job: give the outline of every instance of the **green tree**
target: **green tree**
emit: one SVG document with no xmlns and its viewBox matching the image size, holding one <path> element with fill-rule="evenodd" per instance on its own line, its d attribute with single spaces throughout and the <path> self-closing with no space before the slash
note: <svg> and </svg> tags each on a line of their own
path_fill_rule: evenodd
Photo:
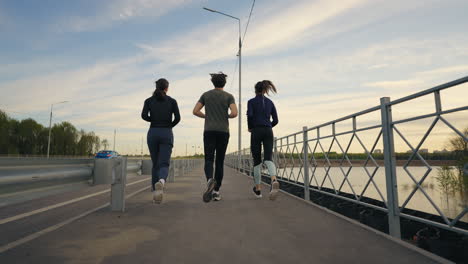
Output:
<svg viewBox="0 0 468 264">
<path fill-rule="evenodd" d="M 77 138 L 78 134 L 77 130 L 71 123 L 67 122 L 62 122 L 53 126 L 51 136 L 52 137 L 51 144 L 51 154 L 56 155 L 75 155 Z"/>
<path fill-rule="evenodd" d="M 458 186 L 458 181 L 453 171 L 453 168 L 449 166 L 443 166 L 439 168 L 436 169 L 438 170 L 437 174 L 436 179 L 440 188 L 444 191 L 445 194 L 449 194 L 448 193 L 456 190 Z"/>
<path fill-rule="evenodd" d="M 20 154 L 19 151 L 19 139 L 18 134 L 19 126 L 20 122 L 14 119 L 10 119 L 8 123 L 8 141 L 7 154 Z"/>
<path fill-rule="evenodd" d="M 109 143 L 107 139 L 103 139 L 101 143 L 102 147 L 103 145 L 104 150 L 107 150 L 109 145 Z"/>
<path fill-rule="evenodd" d="M 4 111 L 0 110 L 0 154 L 43 155 L 47 153 L 48 140 L 49 136 L 49 129 L 38 123 L 34 120 L 30 118 L 19 121 L 8 116 Z M 78 131 L 75 126 L 68 122 L 62 122 L 53 126 L 51 130 L 51 144 L 50 155 L 91 155 L 100 149 L 101 141 L 99 137 L 93 132 L 86 132 L 83 130 Z M 107 139 L 101 143 L 109 145 Z"/>
<path fill-rule="evenodd" d="M 40 135 L 44 128 L 43 126 L 32 119 L 29 118 L 21 121 L 18 125 L 17 143 L 18 145 L 19 154 L 30 154 L 35 155 L 41 153 L 41 148 L 39 140 Z"/>
<path fill-rule="evenodd" d="M 457 162 L 456 167 L 460 176 L 460 178 L 463 174 L 463 168 L 466 163 L 468 163 L 468 141 L 464 140 L 468 137 L 468 128 L 467 126 L 462 132 L 465 137 L 466 138 L 464 138 L 456 133 L 450 140 L 449 138 L 449 147 L 455 154 Z"/>
<path fill-rule="evenodd" d="M 94 148 L 92 152 L 93 154 L 98 152 L 100 149 L 101 145 L 101 141 L 99 137 L 95 135 L 93 139 L 94 139 Z"/>
<path fill-rule="evenodd" d="M 94 132 L 91 132 L 87 133 L 83 130 L 82 130 L 78 133 L 79 135 L 79 139 L 77 145 L 77 154 L 80 155 L 92 155 L 98 149 L 100 145 L 100 141 L 99 137 L 94 134 Z"/>
<path fill-rule="evenodd" d="M 0 154 L 8 154 L 9 140 L 9 119 L 8 115 L 4 112 L 0 110 Z"/>
</svg>

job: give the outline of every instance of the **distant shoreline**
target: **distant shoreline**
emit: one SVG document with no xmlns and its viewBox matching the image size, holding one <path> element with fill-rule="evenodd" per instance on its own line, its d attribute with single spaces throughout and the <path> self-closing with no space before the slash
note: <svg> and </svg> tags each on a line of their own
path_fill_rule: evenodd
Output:
<svg viewBox="0 0 468 264">
<path fill-rule="evenodd" d="M 425 160 L 431 166 L 456 166 L 456 161 L 454 160 Z M 331 167 L 349 167 L 349 163 L 345 160 L 341 161 L 342 160 L 330 160 Z M 350 160 L 353 167 L 364 167 L 365 160 Z M 419 160 L 412 160 L 409 165 L 413 167 L 422 167 L 426 165 L 423 162 Z M 328 165 L 325 159 L 316 159 L 316 163 L 317 163 L 319 167 L 324 167 Z M 295 160 L 294 164 L 288 161 L 286 167 L 300 167 L 299 160 Z M 396 166 L 400 167 L 406 164 L 408 160 L 396 160 Z M 384 160 L 375 160 L 378 165 L 382 167 L 384 166 Z M 375 165 L 370 159 L 367 163 L 367 167 L 372 167 Z M 279 161 L 279 167 L 285 167 L 283 162 Z M 309 166 L 313 166 L 311 162 Z"/>
</svg>

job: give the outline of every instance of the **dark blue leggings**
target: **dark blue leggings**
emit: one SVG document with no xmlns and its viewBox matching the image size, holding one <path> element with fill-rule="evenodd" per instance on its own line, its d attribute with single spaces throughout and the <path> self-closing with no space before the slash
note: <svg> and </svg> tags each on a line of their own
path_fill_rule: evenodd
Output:
<svg viewBox="0 0 468 264">
<path fill-rule="evenodd" d="M 173 145 L 173 134 L 171 128 L 150 128 L 147 135 L 147 142 L 153 164 L 152 169 L 152 189 L 155 190 L 155 184 L 161 179 L 166 180 L 168 176 L 170 161 Z"/>
</svg>

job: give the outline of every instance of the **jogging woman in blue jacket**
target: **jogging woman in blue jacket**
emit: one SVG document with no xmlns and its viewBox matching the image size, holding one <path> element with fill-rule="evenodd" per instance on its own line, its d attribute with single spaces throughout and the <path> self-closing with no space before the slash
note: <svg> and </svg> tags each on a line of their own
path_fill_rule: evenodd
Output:
<svg viewBox="0 0 468 264">
<path fill-rule="evenodd" d="M 270 92 L 276 93 L 277 92 L 276 88 L 272 82 L 268 80 L 264 80 L 255 84 L 255 90 L 256 96 L 248 101 L 248 108 L 247 112 L 248 128 L 251 133 L 251 151 L 254 161 L 254 177 L 255 185 L 252 190 L 257 198 L 262 198 L 261 189 L 261 178 L 262 158 L 261 153 L 263 144 L 264 154 L 264 164 L 267 166 L 269 174 L 271 178 L 271 189 L 269 195 L 270 200 L 275 200 L 277 196 L 279 188 L 279 184 L 276 178 L 276 168 L 274 162 L 272 161 L 273 141 L 274 140 L 272 128 L 278 124 L 278 115 L 274 103 L 264 95 L 269 95 Z"/>
</svg>

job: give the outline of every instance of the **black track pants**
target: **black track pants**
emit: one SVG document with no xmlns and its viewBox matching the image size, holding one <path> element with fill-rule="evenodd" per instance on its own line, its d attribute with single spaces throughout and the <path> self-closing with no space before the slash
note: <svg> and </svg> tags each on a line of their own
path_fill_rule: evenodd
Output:
<svg viewBox="0 0 468 264">
<path fill-rule="evenodd" d="M 273 142 L 274 138 L 272 128 L 270 127 L 254 127 L 251 132 L 251 151 L 254 161 L 254 167 L 262 163 L 262 155 L 261 157 L 262 149 L 262 143 L 264 150 L 264 160 L 272 160 Z"/>
</svg>

